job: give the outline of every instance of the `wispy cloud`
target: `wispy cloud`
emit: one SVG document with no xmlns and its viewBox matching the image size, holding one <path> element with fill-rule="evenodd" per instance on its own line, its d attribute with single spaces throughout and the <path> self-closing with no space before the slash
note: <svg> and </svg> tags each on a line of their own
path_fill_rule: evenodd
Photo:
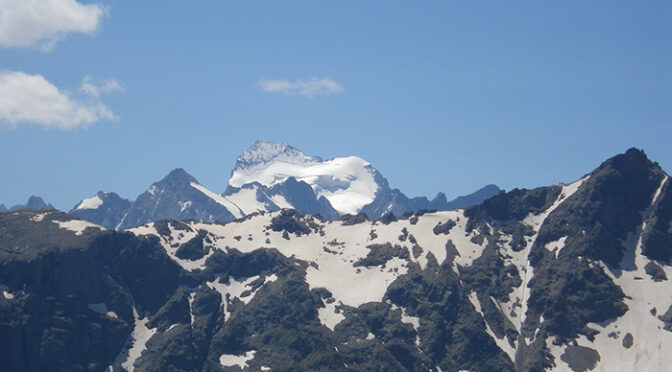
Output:
<svg viewBox="0 0 672 372">
<path fill-rule="evenodd" d="M 31 124 L 40 126 L 44 128 L 55 128 L 65 130 L 88 126 L 94 123 L 104 120 L 114 121 L 118 119 L 112 111 L 99 100 L 99 95 L 119 90 L 119 83 L 104 84 L 99 87 L 91 83 L 91 78 L 85 78 L 80 89 L 88 97 L 84 99 L 76 99 L 58 88 L 40 75 L 33 75 L 15 71 L 0 71 L 0 123 L 6 123 L 11 127 L 15 127 L 20 124 Z"/>
<path fill-rule="evenodd" d="M 106 8 L 97 4 L 81 4 L 75 0 L 0 0 L 0 46 L 9 47 L 37 47 L 43 51 L 47 52 L 53 49 L 58 42 L 68 33 L 77 32 L 92 34 L 98 29 L 102 18 L 106 12 Z"/>
<path fill-rule="evenodd" d="M 107 79 L 103 80 L 99 83 L 95 83 L 93 78 L 89 76 L 86 76 L 83 81 L 80 87 L 80 91 L 85 94 L 94 98 L 98 98 L 102 95 L 111 93 L 116 92 L 124 92 L 125 88 L 115 79 Z"/>
<path fill-rule="evenodd" d="M 260 80 L 254 84 L 265 92 L 272 93 L 278 93 L 286 95 L 301 95 L 311 98 L 318 95 L 323 95 L 338 94 L 344 92 L 344 88 L 336 82 L 328 78 L 318 78 L 314 77 L 308 80 L 298 80 L 294 81 L 284 80 Z"/>
</svg>

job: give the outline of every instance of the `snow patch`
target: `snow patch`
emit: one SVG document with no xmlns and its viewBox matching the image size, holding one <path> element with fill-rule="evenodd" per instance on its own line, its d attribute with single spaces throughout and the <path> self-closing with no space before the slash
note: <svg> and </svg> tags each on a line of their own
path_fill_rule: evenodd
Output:
<svg viewBox="0 0 672 372">
<path fill-rule="evenodd" d="M 125 213 L 118 224 L 116 225 L 114 229 L 115 231 L 120 229 L 120 228 L 123 224 L 128 215 L 128 213 Z"/>
<path fill-rule="evenodd" d="M 176 253 L 181 245 L 197 237 L 198 233 L 196 229 L 191 228 L 187 230 L 182 230 L 174 229 L 171 222 L 167 222 L 171 233 L 168 237 L 160 235 L 152 223 L 127 230 L 138 236 L 149 235 L 153 235 L 159 238 L 160 243 L 170 258 L 186 270 L 191 271 L 198 269 L 204 269 L 207 259 L 214 253 L 214 249 L 210 249 L 208 253 L 199 259 L 193 260 L 184 259 L 177 257 Z M 204 249 L 213 247 L 204 242 Z"/>
<path fill-rule="evenodd" d="M 29 219 L 33 222 L 40 222 L 51 212 L 46 212 L 42 213 L 39 213 L 35 215 L 31 218 Z"/>
<path fill-rule="evenodd" d="M 79 203 L 75 209 L 77 210 L 92 209 L 96 209 L 102 205 L 103 204 L 103 200 L 97 195 L 94 196 L 90 198 L 84 199 Z"/>
<path fill-rule="evenodd" d="M 195 299 L 195 292 L 191 292 L 188 298 L 189 311 L 190 315 L 190 324 L 193 328 L 194 320 L 195 322 L 195 317 L 193 313 L 193 303 Z"/>
<path fill-rule="evenodd" d="M 410 316 L 406 314 L 406 309 L 403 307 L 401 307 L 401 322 L 406 324 L 410 324 L 412 326 L 416 333 L 415 341 L 415 345 L 419 348 L 420 344 L 420 339 L 418 329 L 419 331 L 420 322 L 420 318 L 418 317 Z"/>
<path fill-rule="evenodd" d="M 254 358 L 255 350 L 250 350 L 252 351 L 247 351 L 244 355 L 240 355 L 222 354 L 219 359 L 221 365 L 226 367 L 230 367 L 237 366 L 242 369 L 248 367 L 247 363 Z"/>
<path fill-rule="evenodd" d="M 180 208 L 180 213 L 184 212 L 184 211 L 192 205 L 192 203 L 191 201 L 187 201 L 185 202 L 179 202 Z"/>
<path fill-rule="evenodd" d="M 420 318 L 418 317 L 410 316 L 406 314 L 406 309 L 402 307 L 401 308 L 402 313 L 401 316 L 401 322 L 404 323 L 412 325 L 415 331 L 417 332 L 419 328 L 420 324 L 419 322 Z"/>
<path fill-rule="evenodd" d="M 498 338 L 494 332 L 489 325 L 482 311 L 481 304 L 477 296 L 476 292 L 472 291 L 467 295 L 469 300 L 481 316 L 486 327 L 486 331 L 491 337 L 495 342 L 499 348 L 507 354 L 513 362 L 515 358 L 516 349 L 509 344 L 506 337 Z"/>
<path fill-rule="evenodd" d="M 325 306 L 321 308 L 318 308 L 318 318 L 322 324 L 333 332 L 336 325 L 346 318 L 339 310 L 336 309 L 337 305 L 336 301 L 332 301 L 334 302 L 324 304 Z"/>
<path fill-rule="evenodd" d="M 238 207 L 242 212 L 245 215 L 251 214 L 257 212 L 269 210 L 266 204 L 261 202 L 257 199 L 257 193 L 258 189 L 255 185 L 253 188 L 242 188 L 235 193 L 231 194 L 225 196 L 225 198 Z"/>
<path fill-rule="evenodd" d="M 270 196 L 271 201 L 277 206 L 281 209 L 290 209 L 294 207 L 287 201 L 285 197 L 279 194 L 274 195 Z"/>
<path fill-rule="evenodd" d="M 156 333 L 157 328 L 150 329 L 146 327 L 150 317 L 140 318 L 134 306 L 133 311 L 135 321 L 134 324 L 134 328 L 131 335 L 127 341 L 125 347 L 115 360 L 114 364 L 120 365 L 119 364 L 129 372 L 134 372 L 134 364 L 146 349 L 146 342 Z"/>
<path fill-rule="evenodd" d="M 222 310 L 225 315 L 225 321 L 229 320 L 231 314 L 229 308 L 234 298 L 236 298 L 246 304 L 248 304 L 254 297 L 259 289 L 264 285 L 270 282 L 277 280 L 277 276 L 273 275 L 265 278 L 264 283 L 260 286 L 253 290 L 252 289 L 252 283 L 259 279 L 258 275 L 239 281 L 229 276 L 229 283 L 222 283 L 217 279 L 211 282 L 205 283 L 212 289 L 220 293 L 222 300 Z M 242 296 L 244 292 L 250 292 L 243 296 Z"/>
<path fill-rule="evenodd" d="M 61 221 L 55 220 L 51 221 L 56 224 L 62 229 L 72 231 L 78 236 L 82 235 L 84 231 L 88 228 L 96 228 L 101 230 L 105 230 L 105 228 L 101 226 L 87 221 L 81 220 L 77 220 L 73 219 L 68 221 Z"/>
<path fill-rule="evenodd" d="M 555 241 L 547 243 L 545 247 L 548 251 L 553 253 L 555 254 L 555 258 L 557 259 L 559 252 L 564 248 L 565 244 L 565 242 L 568 236 L 564 236 Z"/>
</svg>

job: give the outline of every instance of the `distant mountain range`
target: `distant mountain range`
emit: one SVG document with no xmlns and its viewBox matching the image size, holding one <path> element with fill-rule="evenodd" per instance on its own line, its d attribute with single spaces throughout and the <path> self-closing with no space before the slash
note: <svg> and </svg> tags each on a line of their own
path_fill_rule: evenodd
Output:
<svg viewBox="0 0 672 372">
<path fill-rule="evenodd" d="M 337 165 L 302 156 L 292 149 L 280 156 L 284 175 L 268 169 L 277 151 L 249 152 L 226 196 L 208 193 L 187 173 L 178 169 L 136 199 L 137 209 L 103 207 L 118 202 L 116 195 L 101 193 L 78 204 L 78 210 L 137 222 L 161 212 L 204 221 L 226 211 L 230 218 L 247 217 L 224 224 L 194 221 L 157 221 L 118 232 L 55 210 L 0 212 L 0 370 L 15 371 L 409 371 L 455 372 L 462 371 L 669 371 L 672 328 L 672 186 L 668 175 L 641 150 L 631 149 L 603 162 L 598 168 L 571 183 L 503 192 L 465 209 L 432 212 L 418 211 L 396 218 L 389 213 L 372 222 L 360 215 L 344 214 L 332 220 L 290 209 L 254 213 L 250 207 L 299 203 L 288 196 L 307 193 L 339 213 L 359 211 L 375 202 L 384 186 L 367 163 L 352 158 L 347 170 L 329 171 L 333 178 L 319 179 L 328 172 L 298 172 L 297 168 Z M 338 200 L 339 192 L 362 196 L 350 204 Z M 403 199 L 396 193 L 380 205 Z M 360 179 L 339 178 L 360 171 Z M 259 189 L 267 199 L 258 199 Z"/>
<path fill-rule="evenodd" d="M 440 193 L 431 201 L 424 197 L 409 198 L 397 189 L 391 189 L 387 180 L 365 160 L 355 156 L 323 160 L 318 157 L 306 155 L 292 146 L 264 141 L 258 141 L 239 156 L 233 168 L 227 189 L 220 194 L 209 190 L 183 169 L 175 169 L 161 180 L 153 184 L 133 201 L 126 200 L 113 192 L 101 192 L 80 202 L 69 212 L 80 218 L 111 229 L 126 229 L 161 220 L 194 220 L 204 222 L 228 222 L 259 212 L 269 212 L 288 208 L 327 218 L 336 218 L 348 214 L 364 214 L 373 221 L 389 213 L 398 216 L 422 210 L 447 210 L 479 204 L 484 200 L 497 194 L 500 190 L 496 185 L 489 185 L 469 195 L 448 202 L 444 193 Z"/>
<path fill-rule="evenodd" d="M 30 196 L 26 204 L 20 204 L 10 207 L 12 208 L 7 209 L 4 204 L 0 204 L 0 212 L 8 210 L 13 211 L 24 209 L 28 209 L 39 210 L 43 208 L 48 208 L 55 209 L 52 205 L 45 202 L 41 197 L 35 196 Z"/>
</svg>

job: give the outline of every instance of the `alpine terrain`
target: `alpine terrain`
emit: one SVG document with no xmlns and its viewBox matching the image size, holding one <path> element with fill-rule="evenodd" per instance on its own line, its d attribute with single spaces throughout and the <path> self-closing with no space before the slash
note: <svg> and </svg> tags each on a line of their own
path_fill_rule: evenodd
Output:
<svg viewBox="0 0 672 372">
<path fill-rule="evenodd" d="M 240 156 L 224 195 L 209 192 L 184 171 L 177 170 L 153 186 L 122 214 L 124 203 L 115 194 L 100 194 L 79 204 L 72 213 L 89 213 L 108 204 L 106 227 L 51 209 L 0 212 L 0 364 L 4 371 L 588 371 L 667 371 L 672 347 L 672 184 L 668 175 L 641 150 L 631 149 L 604 162 L 595 170 L 567 184 L 502 192 L 474 206 L 449 210 L 407 212 L 426 202 L 390 190 L 384 178 L 365 161 L 355 157 L 326 160 L 307 156 L 288 146 L 259 142 Z M 185 221 L 158 220 L 125 229 L 149 218 L 173 214 Z"/>
<path fill-rule="evenodd" d="M 448 202 L 444 193 L 440 193 L 431 201 L 424 197 L 409 198 L 397 189 L 390 189 L 388 182 L 380 173 L 367 162 L 355 156 L 327 160 L 305 155 L 297 149 L 285 144 L 277 144 L 266 141 L 258 141 L 240 155 L 231 173 L 228 187 L 221 195 L 207 189 L 183 169 L 175 169 L 161 180 L 153 184 L 133 202 L 120 198 L 117 194 L 101 192 L 78 203 L 69 213 L 83 219 L 111 229 L 126 229 L 161 220 L 194 220 L 204 222 L 229 222 L 257 212 L 270 212 L 288 208 L 327 218 L 336 218 L 343 215 L 365 213 L 370 219 L 377 219 L 389 213 L 399 216 L 422 210 L 447 210 L 475 205 L 501 191 L 494 185 L 489 185 L 469 195 Z"/>
</svg>

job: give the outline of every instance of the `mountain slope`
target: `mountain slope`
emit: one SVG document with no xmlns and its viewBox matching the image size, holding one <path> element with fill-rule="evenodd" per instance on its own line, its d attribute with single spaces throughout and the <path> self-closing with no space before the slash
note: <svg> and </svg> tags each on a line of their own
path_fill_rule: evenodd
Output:
<svg viewBox="0 0 672 372">
<path fill-rule="evenodd" d="M 117 229 L 122 221 L 128 213 L 131 205 L 130 201 L 119 197 L 116 193 L 110 192 L 100 192 L 90 198 L 84 199 L 68 212 L 80 218 L 100 225 L 110 229 Z"/>
<path fill-rule="evenodd" d="M 126 216 L 120 224 L 120 228 L 124 229 L 163 219 L 185 220 L 190 219 L 209 222 L 218 221 L 230 221 L 244 215 L 236 205 L 227 199 L 207 189 L 198 183 L 198 181 L 182 169 L 175 169 L 160 181 L 152 184 L 148 190 L 142 194 L 132 203 Z"/>
</svg>

